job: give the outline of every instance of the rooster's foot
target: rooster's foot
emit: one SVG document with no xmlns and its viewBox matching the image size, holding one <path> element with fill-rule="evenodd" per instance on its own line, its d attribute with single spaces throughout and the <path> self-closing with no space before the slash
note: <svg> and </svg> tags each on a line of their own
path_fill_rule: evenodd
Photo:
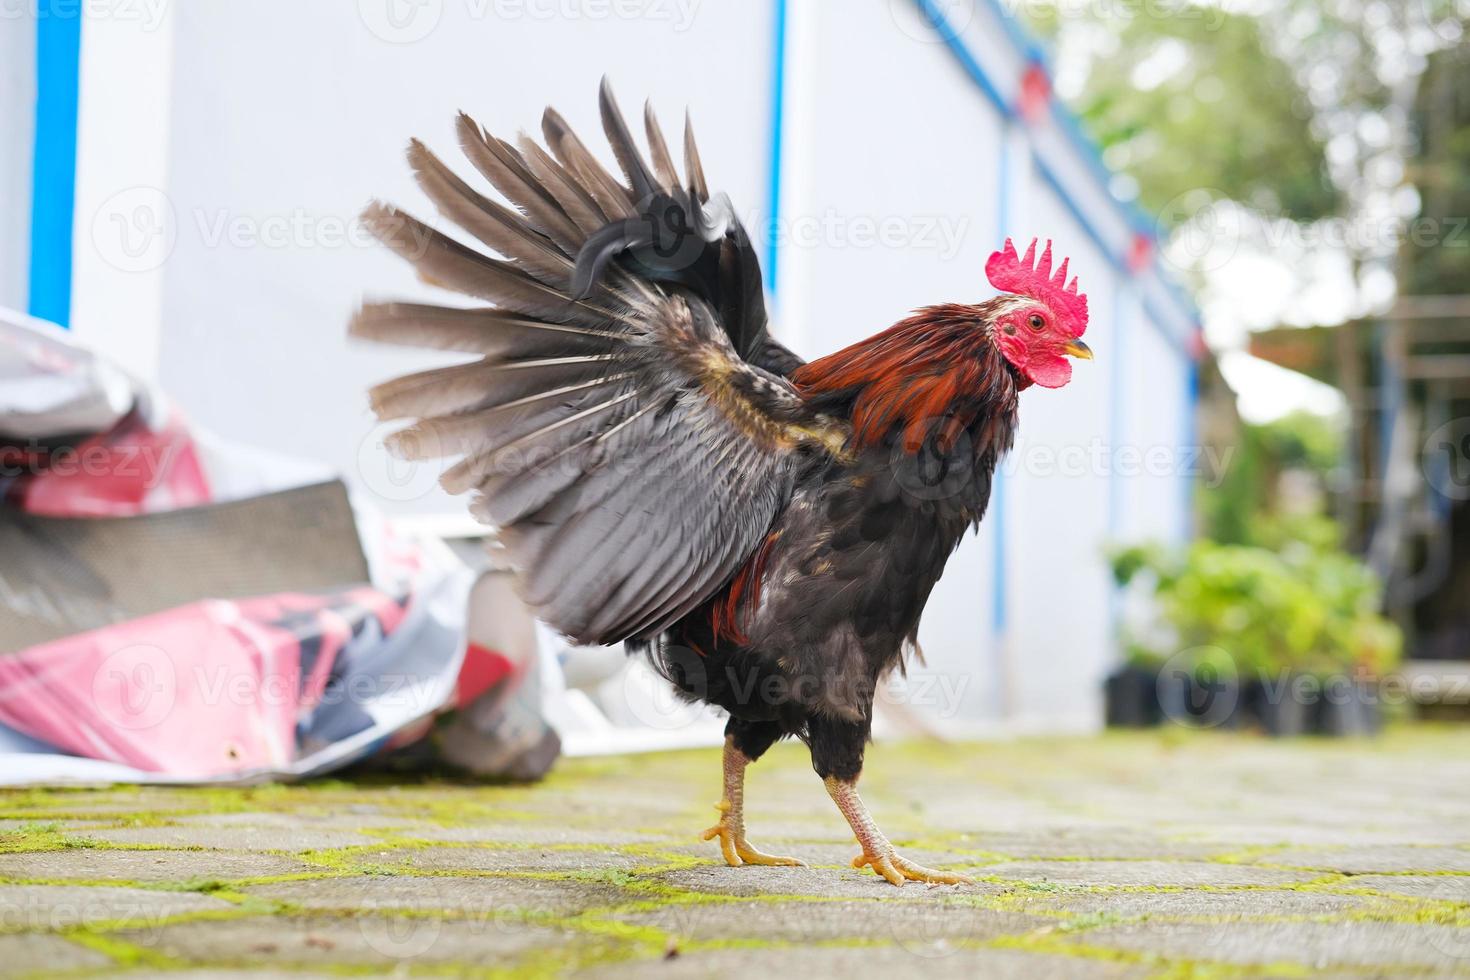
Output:
<svg viewBox="0 0 1470 980">
<path fill-rule="evenodd" d="M 899 854 L 891 846 L 875 854 L 867 850 L 853 859 L 852 864 L 855 869 L 870 865 L 875 872 L 894 885 L 901 886 L 908 880 L 920 881 L 932 884 L 974 884 L 973 879 L 963 874 L 932 869 L 913 863 Z"/>
<path fill-rule="evenodd" d="M 718 836 L 723 855 L 728 865 L 737 867 L 743 864 L 777 866 L 805 866 L 804 862 L 794 858 L 767 854 L 750 845 L 746 840 L 741 822 L 731 818 L 732 805 L 727 799 L 715 806 L 722 814 L 717 824 L 703 832 L 702 840 L 710 840 Z"/>
<path fill-rule="evenodd" d="M 824 781 L 829 793 L 848 822 L 864 851 L 851 862 L 855 868 L 871 866 L 876 873 L 895 886 L 902 886 L 908 880 L 921 881 L 932 884 L 974 884 L 973 879 L 959 873 L 935 870 L 918 865 L 901 856 L 878 828 L 856 790 L 856 779 L 840 779 L 830 775 Z"/>
</svg>

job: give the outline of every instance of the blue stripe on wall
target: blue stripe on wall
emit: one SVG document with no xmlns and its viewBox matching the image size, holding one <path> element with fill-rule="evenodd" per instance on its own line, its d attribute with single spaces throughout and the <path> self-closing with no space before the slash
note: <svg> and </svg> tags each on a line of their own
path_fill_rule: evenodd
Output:
<svg viewBox="0 0 1470 980">
<path fill-rule="evenodd" d="M 1153 239 L 1157 222 L 1136 204 L 1117 201 L 1108 189 L 1112 173 L 1102 162 L 1098 148 L 1084 133 L 1078 120 L 1054 97 L 1049 103 L 1049 113 L 1127 225 L 1136 232 L 1143 232 Z M 917 7 L 935 28 L 947 48 L 991 103 L 1008 119 L 1017 117 L 1015 109 L 1001 94 L 998 87 L 974 53 L 960 36 L 960 31 L 945 14 L 940 0 L 913 0 Z M 1100 230 L 1085 214 L 1076 199 L 1033 147 L 1038 173 L 1053 189 L 1064 205 L 1098 247 L 1107 260 L 1121 273 L 1131 275 L 1126 254 L 1119 254 L 1110 249 Z M 986 6 L 999 21 L 1018 52 L 1025 59 L 1047 66 L 1045 54 L 1008 9 L 996 0 L 986 0 Z M 1178 306 L 1195 317 L 1193 301 L 1166 276 L 1159 274 L 1155 276 Z M 1169 336 L 1167 324 L 1177 318 L 1164 319 L 1152 315 L 1151 324 L 1161 332 Z M 1170 342 L 1183 351 L 1179 338 L 1169 335 Z"/>
<path fill-rule="evenodd" d="M 781 174 L 784 110 L 784 97 L 788 0 L 774 0 L 774 24 L 771 85 L 771 123 L 772 129 L 768 181 L 768 222 L 764 276 L 767 291 L 774 297 L 777 289 L 779 252 L 778 247 L 781 194 Z"/>
<path fill-rule="evenodd" d="M 1044 182 L 1050 187 L 1068 213 L 1094 244 L 1100 253 L 1121 277 L 1129 274 L 1126 257 L 1112 250 L 1101 231 L 1083 210 L 1076 198 L 1069 192 L 1059 177 L 1036 152 L 1033 146 L 1032 152 L 1035 165 Z"/>
<path fill-rule="evenodd" d="M 36 72 L 37 96 L 35 113 L 28 310 L 33 316 L 68 325 L 71 303 L 72 243 L 76 161 L 79 60 L 82 19 L 79 9 L 68 14 L 54 12 L 36 19 L 37 45 Z"/>
<path fill-rule="evenodd" d="M 929 21 L 965 71 L 986 95 L 995 107 L 1004 117 L 1010 118 L 1014 111 L 1000 93 L 996 85 L 959 36 L 959 32 L 949 20 L 937 0 L 917 0 L 920 10 Z"/>
</svg>

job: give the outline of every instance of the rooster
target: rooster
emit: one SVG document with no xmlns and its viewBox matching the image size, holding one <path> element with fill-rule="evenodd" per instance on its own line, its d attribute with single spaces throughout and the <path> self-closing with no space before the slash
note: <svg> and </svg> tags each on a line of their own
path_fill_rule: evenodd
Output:
<svg viewBox="0 0 1470 980">
<path fill-rule="evenodd" d="M 394 302 L 364 304 L 350 326 L 356 338 L 468 352 L 479 359 L 387 381 L 369 395 L 379 418 L 413 421 L 388 439 L 389 451 L 409 460 L 459 457 L 440 480 L 450 493 L 473 492 L 471 512 L 500 531 L 524 598 L 542 619 L 581 644 L 628 643 L 689 698 L 728 711 L 719 822 L 707 831 L 730 865 L 798 865 L 755 848 L 745 837 L 744 771 L 776 741 L 792 735 L 808 744 L 813 766 L 863 849 L 854 860 L 892 882 L 959 883 L 965 876 L 919 866 L 896 852 L 857 793 L 877 685 L 913 647 L 923 607 L 951 552 L 985 513 L 997 460 L 1012 446 L 1020 392 L 1030 385 L 1059 388 L 1071 379 L 1071 358 L 1086 358 L 1087 299 L 1034 241 L 1022 257 L 1008 240 L 985 266 L 996 298 L 926 307 L 870 339 L 806 364 L 769 334 L 758 259 L 726 196 L 710 192 L 686 115 L 682 180 L 651 107 L 644 113 L 648 158 L 637 146 L 605 80 L 600 91 L 601 119 L 621 176 L 604 167 L 552 108 L 542 117 L 543 146 L 523 134 L 515 144 L 493 137 L 461 113 L 457 136 L 470 163 L 513 207 L 484 196 L 415 140 L 407 153 L 418 182 L 442 214 L 501 258 L 487 256 L 387 205 L 370 204 L 363 220 L 379 239 L 416 266 L 421 278 L 488 304 L 464 308 Z"/>
</svg>

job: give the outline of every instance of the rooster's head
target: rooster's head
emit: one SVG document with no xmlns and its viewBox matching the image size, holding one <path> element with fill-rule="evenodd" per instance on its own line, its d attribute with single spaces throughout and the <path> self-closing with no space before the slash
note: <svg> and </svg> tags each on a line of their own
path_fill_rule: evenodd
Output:
<svg viewBox="0 0 1470 980">
<path fill-rule="evenodd" d="M 1071 380 L 1072 368 L 1067 357 L 1092 359 L 1091 349 L 1080 339 L 1088 324 L 1087 297 L 1078 292 L 1076 277 L 1066 283 L 1067 260 L 1052 274 L 1051 244 L 1048 240 L 1038 263 L 1035 258 L 1037 240 L 1033 240 L 1023 257 L 1018 257 L 1012 242 L 1008 238 L 1003 249 L 992 254 L 986 265 L 987 277 L 995 288 L 1014 295 L 1004 298 L 991 323 L 993 341 L 1006 358 L 1025 379 L 1047 388 L 1059 388 Z"/>
</svg>

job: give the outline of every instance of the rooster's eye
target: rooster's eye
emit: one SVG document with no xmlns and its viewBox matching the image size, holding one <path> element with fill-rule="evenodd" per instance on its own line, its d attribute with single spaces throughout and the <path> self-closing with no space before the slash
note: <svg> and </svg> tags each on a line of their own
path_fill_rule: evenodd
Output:
<svg viewBox="0 0 1470 980">
<path fill-rule="evenodd" d="M 1029 326 L 1034 330 L 1040 330 L 1044 327 L 1045 322 L 1042 316 L 1038 314 L 1032 314 L 1028 319 Z"/>
</svg>

